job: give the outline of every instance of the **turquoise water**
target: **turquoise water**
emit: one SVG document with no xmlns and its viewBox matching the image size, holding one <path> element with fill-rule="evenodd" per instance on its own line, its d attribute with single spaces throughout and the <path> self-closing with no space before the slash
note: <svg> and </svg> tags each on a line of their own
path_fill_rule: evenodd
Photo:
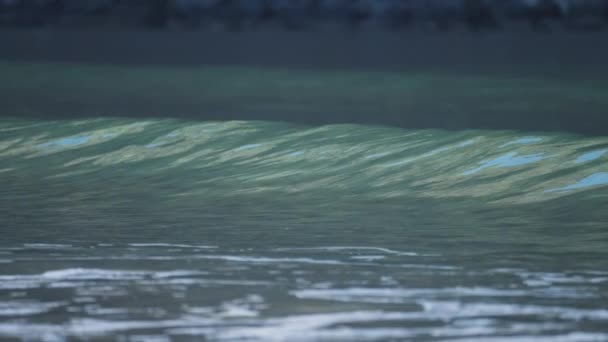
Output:
<svg viewBox="0 0 608 342">
<path fill-rule="evenodd" d="M 273 341 L 377 340 L 464 341 L 476 338 L 486 341 L 605 341 L 608 333 L 608 138 L 537 132 L 409 130 L 358 125 L 300 126 L 286 123 L 245 121 L 217 122 L 111 119 L 60 121 L 0 119 L 0 337 L 28 340 L 115 339 L 130 341 L 165 340 Z"/>
</svg>

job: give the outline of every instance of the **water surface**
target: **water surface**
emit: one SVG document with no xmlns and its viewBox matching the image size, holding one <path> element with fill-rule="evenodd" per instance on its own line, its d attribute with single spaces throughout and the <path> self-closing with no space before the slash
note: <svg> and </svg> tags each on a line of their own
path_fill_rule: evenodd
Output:
<svg viewBox="0 0 608 342">
<path fill-rule="evenodd" d="M 382 340 L 457 341 L 476 338 L 486 341 L 603 341 L 608 339 L 608 236 L 607 228 L 608 138 L 561 134 L 505 131 L 468 131 L 412 130 L 356 125 L 301 126 L 274 122 L 95 119 L 60 121 L 1 119 L 0 130 L 0 337 L 28 340 L 115 339 L 130 341 L 200 340 L 237 341 L 377 341 Z"/>
</svg>

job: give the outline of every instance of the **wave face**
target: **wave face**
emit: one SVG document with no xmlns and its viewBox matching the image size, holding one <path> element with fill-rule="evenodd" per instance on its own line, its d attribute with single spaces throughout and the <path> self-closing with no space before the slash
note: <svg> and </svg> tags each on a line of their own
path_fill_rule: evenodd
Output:
<svg viewBox="0 0 608 342">
<path fill-rule="evenodd" d="M 608 339 L 608 210 L 608 138 L 550 133 L 525 133 L 510 131 L 465 131 L 413 130 L 355 125 L 304 126 L 260 121 L 202 122 L 175 120 L 139 120 L 108 118 L 64 121 L 0 119 L 0 338 L 50 341 L 115 337 L 127 340 L 205 339 L 224 341 L 378 341 L 391 340 L 602 341 Z"/>
<path fill-rule="evenodd" d="M 211 197 L 247 194 L 268 194 L 345 197 L 361 199 L 381 199 L 401 197 L 446 198 L 458 197 L 475 198 L 494 203 L 523 203 L 545 201 L 597 189 L 608 184 L 608 138 L 585 138 L 555 134 L 524 134 L 513 132 L 474 131 L 450 132 L 427 130 L 408 130 L 350 125 L 333 125 L 314 128 L 267 122 L 245 122 L 239 121 L 203 123 L 168 120 L 140 121 L 109 119 L 76 121 L 3 121 L 1 125 L 0 157 L 6 167 L 1 170 L 3 177 L 19 179 L 27 169 L 28 182 L 32 176 L 47 183 L 90 181 L 100 174 L 110 177 L 109 183 L 128 180 L 153 186 L 170 182 L 170 196 L 197 196 Z"/>
</svg>

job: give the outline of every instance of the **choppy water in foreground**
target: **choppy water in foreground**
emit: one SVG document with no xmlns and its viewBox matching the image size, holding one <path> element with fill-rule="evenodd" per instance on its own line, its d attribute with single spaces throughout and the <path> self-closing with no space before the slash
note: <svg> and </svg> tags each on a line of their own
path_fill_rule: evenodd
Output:
<svg viewBox="0 0 608 342">
<path fill-rule="evenodd" d="M 192 340 L 247 341 L 402 341 L 465 341 L 477 338 L 486 341 L 606 341 L 608 332 L 608 138 L 553 134 L 477 131 L 455 132 L 408 130 L 350 125 L 308 127 L 266 122 L 201 122 L 111 119 L 68 121 L 32 121 L 1 119 L 0 124 L 0 338 L 55 341 L 75 339 L 138 341 Z"/>
</svg>

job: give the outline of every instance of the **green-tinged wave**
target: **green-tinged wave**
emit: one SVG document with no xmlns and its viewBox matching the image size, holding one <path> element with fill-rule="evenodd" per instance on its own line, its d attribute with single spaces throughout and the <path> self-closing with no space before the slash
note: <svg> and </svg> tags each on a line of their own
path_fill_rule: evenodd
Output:
<svg viewBox="0 0 608 342">
<path fill-rule="evenodd" d="M 110 184 L 119 184 L 123 187 L 151 187 L 162 190 L 168 198 L 187 196 L 217 197 L 250 194 L 266 195 L 323 196 L 335 198 L 380 199 L 411 197 L 439 199 L 448 198 L 475 198 L 490 203 L 524 203 L 548 201 L 575 194 L 592 198 L 606 198 L 605 188 L 608 184 L 608 138 L 555 134 L 536 134 L 507 131 L 472 131 L 450 132 L 435 130 L 415 130 L 355 125 L 333 125 L 314 127 L 259 121 L 195 122 L 176 120 L 95 119 L 66 121 L 44 121 L 1 119 L 0 124 L 0 175 L 6 191 L 28 184 L 96 184 L 100 188 Z"/>
</svg>

